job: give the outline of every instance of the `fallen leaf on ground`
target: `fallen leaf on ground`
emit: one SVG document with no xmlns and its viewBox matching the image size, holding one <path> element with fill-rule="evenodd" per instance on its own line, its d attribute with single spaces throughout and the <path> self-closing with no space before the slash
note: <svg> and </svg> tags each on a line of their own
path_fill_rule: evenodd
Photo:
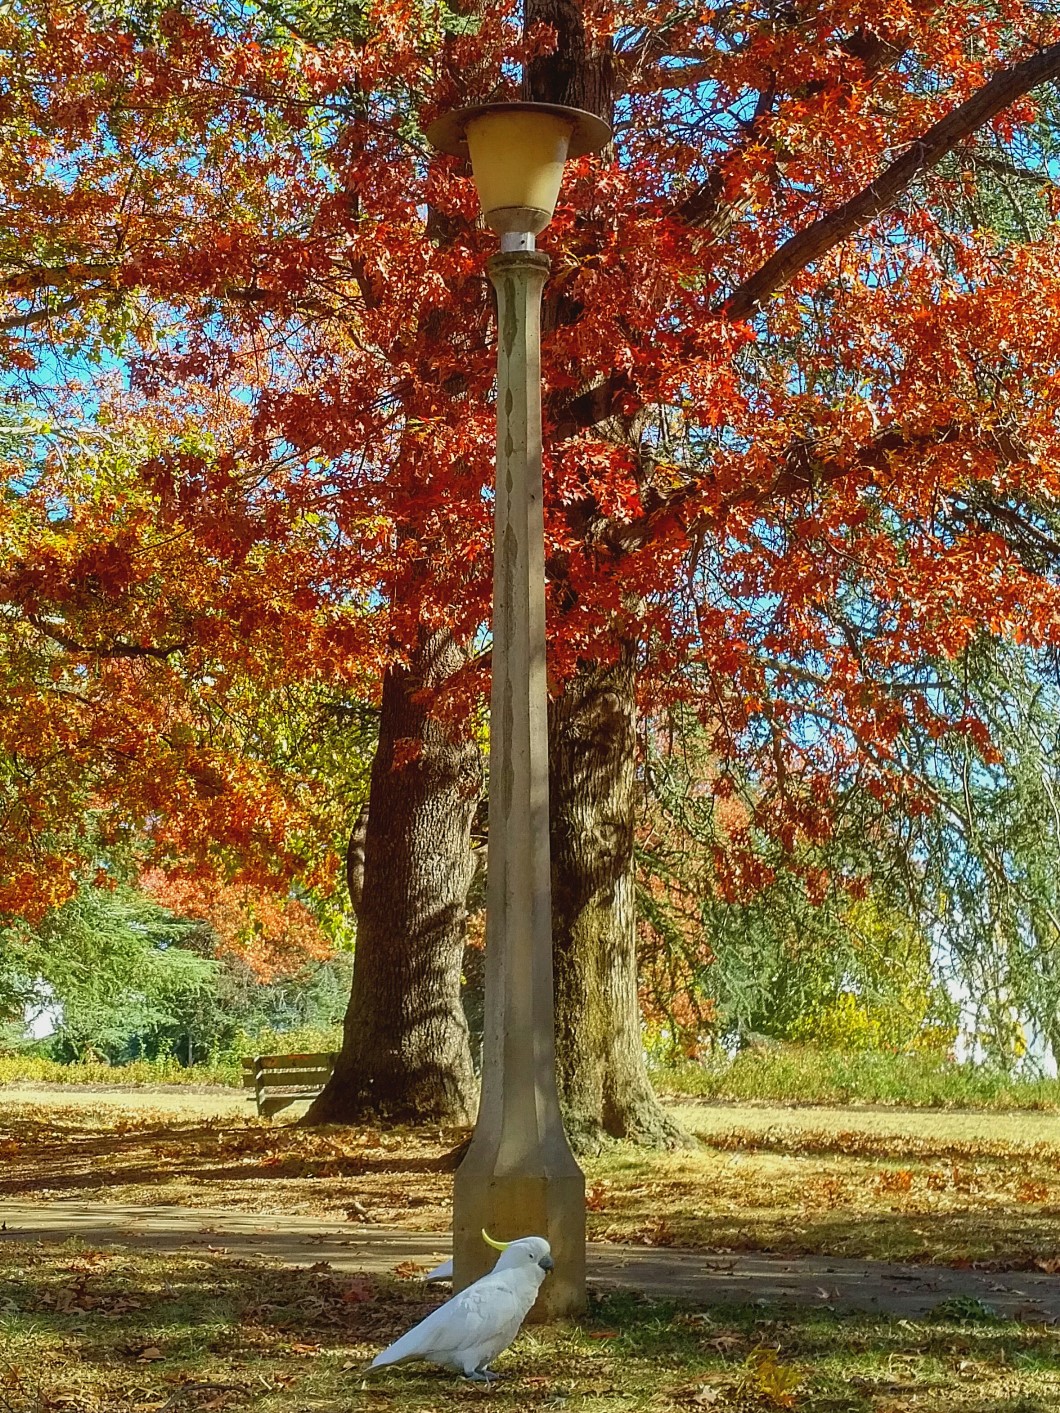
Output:
<svg viewBox="0 0 1060 1413">
<path fill-rule="evenodd" d="M 694 1407 L 706 1407 L 716 1405 L 721 1399 L 723 1390 L 719 1386 L 702 1385 L 683 1394 L 682 1401 Z"/>
<path fill-rule="evenodd" d="M 401 1279 L 414 1279 L 431 1268 L 428 1264 L 410 1260 L 406 1260 L 395 1265 L 392 1269 L 392 1274 Z"/>
<path fill-rule="evenodd" d="M 802 1382 L 802 1376 L 795 1368 L 780 1361 L 777 1350 L 769 1346 L 758 1346 L 748 1357 L 746 1364 L 748 1371 L 748 1382 L 754 1391 L 764 1396 L 776 1406 L 787 1408 L 793 1407 L 795 1402 L 795 1392 Z"/>
</svg>

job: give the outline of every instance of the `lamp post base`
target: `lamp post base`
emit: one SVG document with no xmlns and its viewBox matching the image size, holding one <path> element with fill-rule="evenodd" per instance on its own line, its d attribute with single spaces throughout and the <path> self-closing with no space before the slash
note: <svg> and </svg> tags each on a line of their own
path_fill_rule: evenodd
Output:
<svg viewBox="0 0 1060 1413">
<path fill-rule="evenodd" d="M 561 1170 L 500 1174 L 480 1169 L 471 1150 L 456 1174 L 454 1196 L 454 1289 L 461 1290 L 492 1268 L 497 1256 L 483 1241 L 481 1233 L 483 1226 L 497 1240 L 510 1240 L 529 1235 L 543 1236 L 549 1241 L 556 1267 L 544 1283 L 528 1319 L 543 1320 L 580 1313 L 586 1308 L 585 1255 L 585 1181 L 564 1142 L 565 1156 L 560 1154 Z"/>
</svg>

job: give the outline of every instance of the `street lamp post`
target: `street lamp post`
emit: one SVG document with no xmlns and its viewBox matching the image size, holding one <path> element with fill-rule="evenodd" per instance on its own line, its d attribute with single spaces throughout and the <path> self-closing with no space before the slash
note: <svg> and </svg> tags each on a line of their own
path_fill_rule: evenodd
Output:
<svg viewBox="0 0 1060 1413">
<path fill-rule="evenodd" d="M 551 221 L 566 159 L 599 149 L 611 137 L 607 124 L 587 113 L 556 105 L 513 103 L 468 108 L 445 116 L 426 131 L 436 149 L 470 158 L 486 224 L 501 235 L 501 251 L 488 261 L 498 305 L 497 445 L 494 539 L 493 628 L 489 792 L 489 849 L 482 1092 L 474 1138 L 454 1181 L 454 1286 L 459 1290 L 478 1278 L 492 1262 L 480 1231 L 505 1240 L 535 1233 L 549 1239 L 556 1265 L 534 1309 L 541 1317 L 572 1313 L 585 1305 L 585 1180 L 566 1140 L 559 1109 L 555 1071 L 550 882 L 540 374 L 540 303 L 550 259 L 535 248 L 535 235 Z"/>
</svg>

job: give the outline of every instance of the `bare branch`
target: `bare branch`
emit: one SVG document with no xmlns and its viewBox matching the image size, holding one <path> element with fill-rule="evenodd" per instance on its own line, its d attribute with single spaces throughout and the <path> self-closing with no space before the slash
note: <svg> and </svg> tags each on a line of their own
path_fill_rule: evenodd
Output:
<svg viewBox="0 0 1060 1413">
<path fill-rule="evenodd" d="M 54 318 L 60 318 L 80 307 L 91 294 L 87 293 L 74 295 L 56 306 L 43 306 L 34 310 L 29 310 L 0 319 L 0 334 L 45 323 Z"/>
<path fill-rule="evenodd" d="M 978 151 L 971 151 L 966 155 L 970 167 L 985 169 L 1002 176 L 1029 183 L 1039 188 L 1047 188 L 1058 184 L 1047 170 L 1021 167 L 997 157 Z"/>
</svg>

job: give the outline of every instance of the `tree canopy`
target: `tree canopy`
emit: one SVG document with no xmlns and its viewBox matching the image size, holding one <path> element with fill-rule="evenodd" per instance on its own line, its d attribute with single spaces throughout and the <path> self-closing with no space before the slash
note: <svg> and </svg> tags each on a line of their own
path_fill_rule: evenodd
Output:
<svg viewBox="0 0 1060 1413">
<path fill-rule="evenodd" d="M 160 863 L 210 858 L 227 874 L 263 885 L 334 876 L 336 826 L 281 727 L 337 683 L 347 698 L 374 703 L 386 665 L 407 662 L 426 631 L 481 646 L 489 608 L 493 360 L 482 232 L 467 172 L 426 146 L 424 125 L 457 102 L 517 96 L 520 62 L 532 97 L 593 102 L 616 129 L 610 150 L 569 164 L 560 209 L 544 240 L 552 259 L 545 347 L 550 668 L 556 692 L 587 664 L 614 665 L 634 641 L 639 691 L 687 702 L 708 737 L 711 799 L 741 801 L 713 865 L 724 898 L 771 884 L 762 836 L 798 863 L 828 845 L 852 793 L 917 818 L 938 804 L 913 742 L 969 751 L 987 772 L 1004 752 L 982 697 L 962 686 L 959 664 L 985 641 L 1051 651 L 1058 636 L 1055 509 L 1060 488 L 1060 272 L 1055 147 L 1060 20 L 1035 0 L 623 7 L 544 2 L 515 9 L 435 6 L 47 6 L 19 0 L 0 15 L 0 88 L 7 226 L 0 240 L 0 346 L 9 410 L 2 526 L 4 851 L 0 907 L 25 912 L 70 893 L 82 815 L 138 820 Z M 468 652 L 431 707 L 459 720 L 480 700 L 487 655 Z"/>
</svg>

